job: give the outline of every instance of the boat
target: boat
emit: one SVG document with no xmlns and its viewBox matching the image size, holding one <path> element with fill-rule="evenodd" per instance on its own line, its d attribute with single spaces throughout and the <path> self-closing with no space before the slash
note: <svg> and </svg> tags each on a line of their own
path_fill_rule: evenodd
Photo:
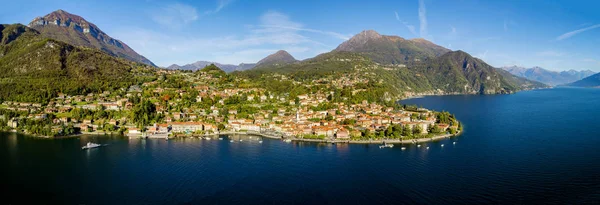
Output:
<svg viewBox="0 0 600 205">
<path fill-rule="evenodd" d="M 217 139 L 222 140 L 224 139 L 221 137 Z"/>
<path fill-rule="evenodd" d="M 426 147 L 426 149 L 429 149 L 429 147 Z"/>
<path fill-rule="evenodd" d="M 405 150 L 406 148 L 407 147 L 402 147 L 401 150 Z"/>
<path fill-rule="evenodd" d="M 234 140 L 230 140 L 230 142 L 234 142 Z"/>
<path fill-rule="evenodd" d="M 380 149 L 385 148 L 393 148 L 393 146 L 395 145 L 391 144 L 384 143 L 384 144 L 379 146 Z"/>
<path fill-rule="evenodd" d="M 421 145 L 417 145 L 417 147 L 421 147 Z"/>
<path fill-rule="evenodd" d="M 209 137 L 207 137 L 206 140 L 211 140 L 211 138 Z"/>
<path fill-rule="evenodd" d="M 262 139 L 260 142 L 259 140 L 259 143 L 263 143 Z"/>
<path fill-rule="evenodd" d="M 97 144 L 89 142 L 84 146 L 83 145 L 82 150 L 96 148 L 101 146 L 101 144 Z"/>
<path fill-rule="evenodd" d="M 444 144 L 441 144 L 441 147 L 444 147 Z"/>
<path fill-rule="evenodd" d="M 456 144 L 456 142 L 453 142 L 453 144 Z"/>
<path fill-rule="evenodd" d="M 289 143 L 293 140 L 290 139 L 285 139 L 284 142 Z"/>
</svg>

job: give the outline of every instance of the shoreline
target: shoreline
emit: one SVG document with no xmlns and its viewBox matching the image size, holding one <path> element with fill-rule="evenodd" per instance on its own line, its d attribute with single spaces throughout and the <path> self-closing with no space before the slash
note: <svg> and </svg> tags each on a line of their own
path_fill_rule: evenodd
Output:
<svg viewBox="0 0 600 205">
<path fill-rule="evenodd" d="M 347 140 L 307 139 L 286 137 L 254 132 L 239 132 L 231 131 L 208 134 L 174 134 L 173 136 L 165 137 L 144 137 L 140 136 L 116 135 L 130 138 L 131 139 L 142 139 L 146 138 L 151 139 L 165 139 L 188 138 L 199 138 L 212 137 L 222 135 L 250 135 L 263 137 L 271 139 L 288 140 L 288 139 L 294 142 L 325 143 L 330 143 L 337 144 L 337 143 L 356 144 L 414 144 L 418 143 L 433 142 L 448 138 L 456 137 L 462 134 L 462 130 L 455 134 L 445 134 L 428 138 L 408 139 L 410 140 L 394 139 L 370 140 Z M 108 133 L 89 132 L 66 136 L 52 137 L 29 134 L 12 130 L 9 132 L 22 134 L 34 137 L 46 139 L 59 139 L 80 137 L 84 135 L 107 136 L 114 136 L 114 134 Z"/>
<path fill-rule="evenodd" d="M 297 139 L 299 138 L 290 139 L 293 141 L 302 142 L 325 143 L 333 143 L 362 144 L 381 144 L 385 143 L 390 144 L 412 144 L 438 141 L 446 138 L 450 138 L 459 136 L 463 132 L 459 132 L 455 134 L 446 134 L 429 138 L 424 138 L 405 140 L 398 139 L 376 140 L 331 140 L 309 139 Z"/>
</svg>

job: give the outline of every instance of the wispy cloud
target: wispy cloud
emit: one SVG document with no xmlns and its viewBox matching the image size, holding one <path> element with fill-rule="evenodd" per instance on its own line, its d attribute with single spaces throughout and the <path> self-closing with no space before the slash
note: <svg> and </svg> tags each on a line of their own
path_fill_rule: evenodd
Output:
<svg viewBox="0 0 600 205">
<path fill-rule="evenodd" d="M 542 57 L 560 57 L 565 55 L 565 53 L 560 52 L 552 50 L 549 50 L 545 51 L 537 52 L 536 55 Z"/>
<path fill-rule="evenodd" d="M 401 22 L 413 35 L 418 36 L 419 36 L 416 31 L 415 26 L 408 23 L 409 22 L 403 21 L 401 20 L 397 12 L 394 12 L 395 16 L 397 21 Z"/>
<path fill-rule="evenodd" d="M 215 14 L 219 12 L 227 6 L 233 2 L 233 0 L 217 0 L 217 4 L 215 9 L 207 10 L 203 12 L 198 12 L 196 8 L 192 6 L 180 3 L 176 3 L 165 6 L 155 11 L 151 12 L 152 19 L 159 24 L 171 28 L 179 28 L 197 20 L 203 16 Z"/>
<path fill-rule="evenodd" d="M 344 40 L 348 40 L 351 36 L 335 32 L 319 30 L 316 29 L 306 28 L 301 24 L 290 20 L 288 16 L 279 12 L 273 11 L 269 11 L 261 17 L 262 24 L 258 26 L 268 30 L 264 31 L 273 32 L 277 32 L 296 31 L 307 32 L 321 34 L 330 36 L 339 39 Z"/>
<path fill-rule="evenodd" d="M 152 19 L 159 24 L 169 27 L 176 28 L 180 27 L 196 20 L 199 18 L 198 12 L 197 12 L 196 8 L 185 4 L 176 3 L 167 6 L 163 8 L 158 12 L 153 12 Z"/>
<path fill-rule="evenodd" d="M 217 3 L 217 7 L 214 11 L 214 13 L 216 13 L 220 11 L 228 5 L 232 3 L 234 1 L 232 0 L 218 0 Z"/>
<path fill-rule="evenodd" d="M 197 37 L 171 33 L 160 29 L 156 31 L 138 28 L 127 28 L 115 33 L 116 37 L 126 42 L 137 51 L 150 59 L 158 65 L 167 66 L 174 63 L 183 64 L 194 62 L 198 60 L 205 60 L 232 64 L 256 62 L 267 55 L 281 49 L 286 50 L 299 59 L 315 56 L 323 51 L 330 51 L 332 47 L 309 37 L 304 33 L 312 33 L 334 37 L 341 39 L 348 37 L 346 35 L 304 27 L 302 23 L 292 20 L 288 15 L 275 11 L 268 11 L 260 16 L 256 24 L 243 27 L 237 33 L 242 35 L 223 35 L 212 37 Z"/>
<path fill-rule="evenodd" d="M 450 29 L 450 31 L 447 36 L 448 39 L 456 39 L 458 35 L 458 31 L 457 31 L 456 27 L 452 26 L 454 25 L 449 25 Z"/>
<path fill-rule="evenodd" d="M 562 40 L 570 38 L 580 33 L 597 28 L 600 28 L 600 24 L 596 24 L 588 27 L 576 30 L 565 33 L 557 37 L 556 40 Z"/>
<path fill-rule="evenodd" d="M 424 0 L 419 0 L 419 7 L 418 11 L 420 24 L 420 34 L 422 38 L 428 38 L 428 24 L 426 14 L 426 8 Z"/>
<path fill-rule="evenodd" d="M 474 56 L 480 59 L 485 60 L 488 54 L 488 50 L 486 50 L 482 53 L 480 53 Z"/>
</svg>

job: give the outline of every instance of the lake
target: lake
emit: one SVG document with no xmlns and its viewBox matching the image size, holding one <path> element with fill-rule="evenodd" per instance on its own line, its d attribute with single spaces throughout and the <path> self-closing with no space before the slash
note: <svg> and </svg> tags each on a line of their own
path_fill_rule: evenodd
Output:
<svg viewBox="0 0 600 205">
<path fill-rule="evenodd" d="M 277 140 L 266 139 L 260 144 L 256 136 L 230 136 L 224 140 L 181 139 L 168 141 L 155 139 L 144 140 L 121 137 L 98 137 L 88 136 L 64 139 L 40 139 L 9 133 L 0 134 L 0 150 L 2 203 L 103 204 L 374 204 L 405 203 L 409 204 L 502 203 L 598 203 L 600 199 L 600 124 L 600 89 L 557 88 L 522 92 L 510 95 L 437 96 L 406 100 L 405 104 L 417 104 L 429 109 L 451 111 L 465 126 L 465 132 L 459 137 L 424 144 L 421 148 L 410 144 L 405 151 L 398 145 L 391 149 L 379 149 L 377 145 L 297 143 L 287 143 Z M 95 142 L 109 145 L 83 152 L 80 147 L 88 142 Z"/>
</svg>

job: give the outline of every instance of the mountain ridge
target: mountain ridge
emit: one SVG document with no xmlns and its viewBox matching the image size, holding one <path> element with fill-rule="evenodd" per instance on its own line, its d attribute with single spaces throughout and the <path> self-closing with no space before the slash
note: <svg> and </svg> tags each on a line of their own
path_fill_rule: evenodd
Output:
<svg viewBox="0 0 600 205">
<path fill-rule="evenodd" d="M 156 67 L 156 65 L 146 58 L 135 51 L 122 41 L 112 38 L 101 30 L 94 24 L 86 20 L 82 17 L 59 9 L 44 16 L 34 18 L 27 26 L 40 32 L 43 36 L 65 42 L 77 46 L 82 46 L 99 49 L 111 55 L 142 63 Z"/>
<path fill-rule="evenodd" d="M 600 87 L 600 73 L 595 73 L 597 74 L 592 75 L 578 81 L 572 83 L 566 84 L 567 86 L 584 87 L 593 87 L 597 88 Z"/>
<path fill-rule="evenodd" d="M 382 35 L 373 30 L 364 30 L 338 46 L 334 51 L 343 51 L 360 53 L 369 57 L 375 62 L 385 64 L 404 64 L 416 62 L 432 58 L 438 57 L 446 53 L 452 51 L 448 49 L 421 38 L 413 39 L 408 40 L 398 36 Z"/>
<path fill-rule="evenodd" d="M 552 71 L 536 66 L 531 68 L 527 68 L 516 66 L 506 66 L 501 68 L 507 71 L 514 75 L 537 81 L 548 84 L 553 86 L 571 83 L 592 75 L 595 74 L 593 71 L 588 70 L 584 70 L 578 71 L 571 69 L 572 70 L 558 72 L 556 71 Z"/>
</svg>

